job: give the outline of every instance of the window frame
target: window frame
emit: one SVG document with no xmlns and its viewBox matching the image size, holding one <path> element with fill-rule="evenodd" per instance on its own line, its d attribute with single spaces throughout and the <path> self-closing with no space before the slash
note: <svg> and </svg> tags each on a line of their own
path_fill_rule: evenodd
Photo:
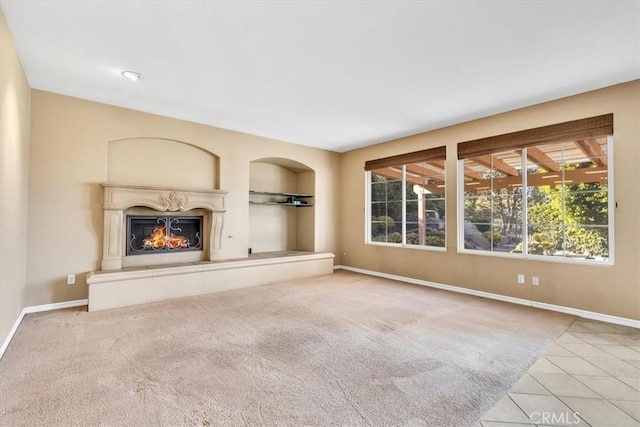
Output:
<svg viewBox="0 0 640 427">
<path fill-rule="evenodd" d="M 456 173 L 457 183 L 456 208 L 457 226 L 457 253 L 468 255 L 495 257 L 503 258 L 572 264 L 606 267 L 615 266 L 615 207 L 616 209 L 614 174 L 614 157 L 613 153 L 614 135 L 607 135 L 607 177 L 608 237 L 609 255 L 606 261 L 593 260 L 574 258 L 558 257 L 550 255 L 531 255 L 524 252 L 528 250 L 528 232 L 524 232 L 522 241 L 523 253 L 500 252 L 481 250 L 464 249 L 464 214 L 465 210 L 464 175 L 464 158 L 457 160 L 457 169 Z M 523 198 L 522 217 L 522 224 L 523 230 L 528 230 L 528 220 L 527 197 L 523 196 L 528 186 L 526 172 L 522 177 Z M 526 147 L 521 154 L 523 170 L 526 170 Z M 504 150 L 497 150 L 497 154 Z"/>
<path fill-rule="evenodd" d="M 378 242 L 371 240 L 371 170 L 366 170 L 364 182 L 365 184 L 365 213 L 364 217 L 365 233 L 365 245 L 400 248 L 423 250 L 441 252 L 447 252 L 447 234 L 448 226 L 447 224 L 449 215 L 445 215 L 445 242 L 443 247 L 437 246 L 406 244 L 406 228 L 407 224 L 406 217 L 406 164 L 402 164 L 402 234 L 402 240 L 400 243 Z M 447 193 L 446 164 L 445 158 L 443 197 L 446 205 Z"/>
</svg>

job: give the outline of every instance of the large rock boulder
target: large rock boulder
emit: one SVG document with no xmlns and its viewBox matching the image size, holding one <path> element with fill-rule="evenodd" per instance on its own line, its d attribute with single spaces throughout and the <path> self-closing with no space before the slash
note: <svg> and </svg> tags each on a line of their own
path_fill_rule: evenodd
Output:
<svg viewBox="0 0 640 427">
<path fill-rule="evenodd" d="M 474 249 L 491 250 L 491 243 L 489 239 L 481 232 L 478 229 L 475 225 L 471 223 L 465 222 L 464 227 L 464 237 L 466 246 L 472 246 Z"/>
</svg>

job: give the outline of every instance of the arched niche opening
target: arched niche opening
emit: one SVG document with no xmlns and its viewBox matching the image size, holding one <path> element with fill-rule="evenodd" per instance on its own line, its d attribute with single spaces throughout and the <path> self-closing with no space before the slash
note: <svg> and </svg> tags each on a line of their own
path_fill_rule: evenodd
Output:
<svg viewBox="0 0 640 427">
<path fill-rule="evenodd" d="M 142 137 L 109 141 L 108 145 L 107 166 L 107 181 L 118 183 L 208 189 L 219 189 L 219 158 L 215 154 L 185 142 L 170 139 Z"/>
<path fill-rule="evenodd" d="M 287 158 L 262 158 L 250 162 L 249 205 L 249 246 L 251 253 L 258 253 L 284 251 L 315 251 L 315 210 L 314 206 L 315 196 L 315 170 L 301 163 Z"/>
</svg>

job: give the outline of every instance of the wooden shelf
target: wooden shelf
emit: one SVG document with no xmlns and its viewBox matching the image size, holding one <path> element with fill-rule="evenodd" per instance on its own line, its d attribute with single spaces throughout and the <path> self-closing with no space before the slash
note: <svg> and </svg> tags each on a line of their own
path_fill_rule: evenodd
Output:
<svg viewBox="0 0 640 427">
<path fill-rule="evenodd" d="M 276 201 L 278 200 L 263 201 L 249 200 L 249 204 L 260 205 L 272 205 L 302 207 L 312 207 L 313 204 L 305 202 L 301 202 L 295 199 L 311 198 L 315 196 L 308 194 L 281 192 L 252 191 L 249 191 L 249 195 L 258 197 L 262 196 L 267 197 L 269 196 L 274 197 L 279 197 L 283 198 L 286 197 L 287 201 Z"/>
<path fill-rule="evenodd" d="M 315 196 L 308 194 L 293 193 L 277 192 L 252 191 L 248 191 L 250 195 L 265 196 L 282 196 L 300 198 L 310 198 Z"/>
<path fill-rule="evenodd" d="M 308 203 L 304 204 L 300 204 L 285 202 L 261 202 L 249 201 L 249 204 L 260 205 L 274 205 L 285 206 L 306 207 L 313 207 L 313 205 Z"/>
</svg>

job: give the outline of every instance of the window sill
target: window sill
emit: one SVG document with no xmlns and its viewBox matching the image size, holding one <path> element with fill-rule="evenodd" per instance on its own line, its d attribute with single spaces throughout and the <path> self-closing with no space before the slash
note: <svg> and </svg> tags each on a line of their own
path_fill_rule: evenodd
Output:
<svg viewBox="0 0 640 427">
<path fill-rule="evenodd" d="M 446 247 L 427 246 L 411 245 L 404 245 L 396 243 L 372 242 L 365 242 L 365 245 L 387 247 L 405 249 L 411 249 L 427 251 L 443 252 L 447 251 Z"/>
<path fill-rule="evenodd" d="M 537 255 L 526 255 L 507 253 L 484 251 L 477 251 L 465 249 L 458 249 L 457 253 L 465 255 L 483 256 L 512 259 L 516 260 L 535 261 L 569 264 L 573 264 L 586 266 L 603 267 L 612 267 L 615 265 L 613 260 L 603 261 L 589 260 L 573 258 L 564 258 L 551 256 Z"/>
</svg>

